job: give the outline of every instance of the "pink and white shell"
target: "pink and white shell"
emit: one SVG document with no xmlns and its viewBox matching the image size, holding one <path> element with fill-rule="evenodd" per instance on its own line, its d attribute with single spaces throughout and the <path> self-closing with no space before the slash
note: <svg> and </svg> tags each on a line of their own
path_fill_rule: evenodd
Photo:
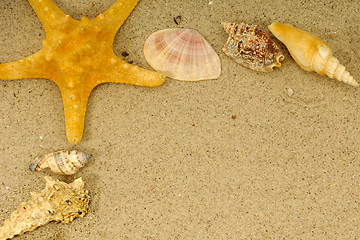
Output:
<svg viewBox="0 0 360 240">
<path fill-rule="evenodd" d="M 151 67 L 169 77 L 173 79 L 187 81 L 195 81 L 213 79 L 219 78 L 221 71 L 221 63 L 219 57 L 207 41 L 196 30 L 188 29 L 164 29 L 151 34 L 144 44 L 144 54 L 147 61 Z"/>
</svg>

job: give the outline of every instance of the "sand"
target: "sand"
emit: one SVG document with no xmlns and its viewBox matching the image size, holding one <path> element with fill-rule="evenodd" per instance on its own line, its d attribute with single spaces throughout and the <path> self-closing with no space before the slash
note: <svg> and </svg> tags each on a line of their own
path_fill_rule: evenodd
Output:
<svg viewBox="0 0 360 240">
<path fill-rule="evenodd" d="M 120 58 L 151 70 L 142 53 L 143 43 L 151 33 L 160 29 L 177 27 L 197 29 L 208 41 L 219 55 L 223 66 L 221 77 L 217 80 L 195 82 L 182 82 L 169 79 L 160 87 L 150 88 L 121 84 L 102 84 L 95 88 L 89 99 L 83 140 L 76 147 L 66 141 L 63 107 L 59 89 L 52 81 L 41 79 L 0 81 L 0 226 L 21 203 L 29 199 L 29 193 L 44 188 L 44 175 L 50 175 L 68 183 L 78 177 L 83 177 L 92 199 L 87 216 L 67 224 L 52 223 L 18 237 L 18 239 L 360 239 L 360 145 L 359 90 L 312 72 L 305 72 L 295 63 L 283 45 L 274 39 L 286 56 L 283 66 L 270 73 L 259 73 L 242 67 L 225 55 L 221 50 L 228 37 L 220 25 L 221 21 L 244 21 L 250 24 L 258 24 L 269 33 L 267 26 L 275 21 L 288 23 L 319 36 L 330 45 L 334 53 L 356 79 L 360 80 L 359 1 L 334 0 L 308 1 L 182 0 L 141 0 L 115 38 L 114 51 Z M 38 18 L 26 0 L 0 0 L 0 63 L 14 61 L 38 51 L 45 34 Z M 27 167 L 36 156 L 53 151 L 75 149 L 93 154 L 91 161 L 74 176 L 64 177 L 42 172 L 30 172 Z M 116 0 L 53 0 L 60 8 L 78 20 L 84 15 L 92 18 L 112 5 Z M 178 26 L 173 19 L 181 15 L 181 21 Z M 127 52 L 130 56 L 122 57 L 121 52 Z"/>
</svg>

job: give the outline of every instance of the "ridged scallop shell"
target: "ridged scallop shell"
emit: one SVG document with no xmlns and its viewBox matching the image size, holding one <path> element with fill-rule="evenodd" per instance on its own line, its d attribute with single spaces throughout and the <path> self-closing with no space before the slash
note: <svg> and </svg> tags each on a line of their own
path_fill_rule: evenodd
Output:
<svg viewBox="0 0 360 240">
<path fill-rule="evenodd" d="M 218 79 L 221 73 L 221 63 L 219 57 L 206 40 L 196 30 L 188 29 L 164 29 L 151 34 L 144 44 L 144 54 L 147 61 L 151 67 L 169 77 L 173 79 L 188 81 L 194 81 L 212 79 Z"/>
<path fill-rule="evenodd" d="M 29 169 L 32 171 L 47 171 L 49 170 L 55 173 L 63 175 L 71 175 L 76 173 L 79 169 L 83 167 L 86 163 L 92 156 L 92 155 L 81 152 L 75 150 L 70 151 L 59 151 L 43 155 L 36 158 L 33 163 L 30 164 Z"/>
<path fill-rule="evenodd" d="M 31 192 L 31 198 L 29 201 L 21 203 L 17 209 L 11 214 L 9 219 L 5 220 L 4 225 L 0 229 L 0 239 L 8 239 L 26 232 L 31 231 L 52 221 L 67 223 L 78 217 L 83 218 L 87 212 L 88 206 L 90 200 L 87 189 L 85 189 L 83 180 L 80 177 L 70 184 L 45 176 L 46 186 L 41 192 Z"/>
<path fill-rule="evenodd" d="M 224 53 L 240 64 L 250 69 L 262 72 L 269 72 L 273 71 L 273 67 L 280 67 L 281 65 L 280 61 L 284 61 L 284 56 L 276 45 L 272 41 L 268 34 L 262 30 L 256 25 L 250 26 L 245 23 L 227 23 L 223 22 L 222 25 L 225 30 L 229 35 L 229 37 L 223 49 Z"/>
<path fill-rule="evenodd" d="M 340 81 L 355 87 L 359 87 L 359 83 L 352 77 L 348 71 L 346 71 L 344 66 L 340 64 L 338 59 L 333 56 L 330 47 L 319 38 L 311 34 L 296 28 L 289 24 L 273 23 L 268 27 L 275 37 L 285 44 L 291 55 L 298 64 L 300 66 L 307 71 L 314 71 L 321 75 L 327 75 L 330 79 L 334 78 Z"/>
</svg>

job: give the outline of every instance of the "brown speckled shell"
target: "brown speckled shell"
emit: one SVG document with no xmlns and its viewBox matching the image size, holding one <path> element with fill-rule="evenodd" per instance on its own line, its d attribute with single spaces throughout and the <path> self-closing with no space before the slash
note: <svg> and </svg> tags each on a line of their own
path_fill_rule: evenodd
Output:
<svg viewBox="0 0 360 240">
<path fill-rule="evenodd" d="M 244 23 L 221 23 L 227 33 L 230 35 L 223 49 L 226 55 L 230 57 L 240 64 L 246 67 L 257 71 L 264 72 L 269 72 L 273 71 L 273 67 L 280 67 L 281 65 L 280 61 L 284 61 L 284 55 L 280 51 L 278 47 L 274 44 L 270 38 L 267 33 L 260 29 L 257 25 L 251 26 Z"/>
<path fill-rule="evenodd" d="M 45 171 L 49 170 L 55 173 L 63 175 L 70 175 L 74 174 L 82 167 L 83 167 L 92 155 L 81 152 L 75 150 L 70 151 L 59 151 L 43 155 L 36 158 L 33 163 L 30 164 L 29 169 L 32 171 Z"/>
<path fill-rule="evenodd" d="M 31 200 L 21 203 L 17 209 L 11 215 L 9 219 L 5 220 L 4 225 L 0 229 L 0 239 L 8 239 L 26 232 L 31 231 L 52 221 L 67 223 L 78 217 L 84 217 L 87 211 L 90 198 L 86 189 L 84 189 L 84 182 L 80 177 L 70 184 L 45 176 L 46 186 L 41 192 L 31 192 Z"/>
</svg>

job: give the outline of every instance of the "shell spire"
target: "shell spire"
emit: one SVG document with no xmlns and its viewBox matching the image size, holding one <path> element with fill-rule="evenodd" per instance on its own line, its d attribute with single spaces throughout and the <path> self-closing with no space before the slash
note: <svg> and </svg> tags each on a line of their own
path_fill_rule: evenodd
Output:
<svg viewBox="0 0 360 240">
<path fill-rule="evenodd" d="M 352 77 L 348 71 L 346 71 L 344 66 L 340 64 L 339 60 L 333 56 L 330 47 L 319 38 L 311 34 L 296 28 L 289 24 L 272 23 L 268 28 L 281 42 L 283 42 L 296 62 L 306 71 L 314 71 L 321 75 L 325 75 L 330 78 L 334 78 L 340 81 L 355 87 L 359 87 L 359 83 Z"/>
<path fill-rule="evenodd" d="M 79 169 L 83 167 L 92 156 L 92 155 L 81 152 L 74 150 L 71 151 L 59 151 L 42 155 L 36 158 L 33 163 L 30 164 L 29 169 L 32 171 L 45 171 L 49 170 L 55 173 L 63 175 L 71 175 L 76 173 Z"/>
<path fill-rule="evenodd" d="M 11 215 L 9 219 L 5 220 L 4 225 L 0 229 L 0 239 L 6 239 L 31 231 L 52 221 L 68 223 L 77 217 L 84 217 L 87 212 L 89 201 L 88 191 L 84 187 L 84 181 L 80 178 L 69 184 L 61 181 L 52 179 L 51 177 L 45 176 L 46 186 L 41 192 L 31 192 L 31 200 L 21 203 L 17 209 Z"/>
</svg>

